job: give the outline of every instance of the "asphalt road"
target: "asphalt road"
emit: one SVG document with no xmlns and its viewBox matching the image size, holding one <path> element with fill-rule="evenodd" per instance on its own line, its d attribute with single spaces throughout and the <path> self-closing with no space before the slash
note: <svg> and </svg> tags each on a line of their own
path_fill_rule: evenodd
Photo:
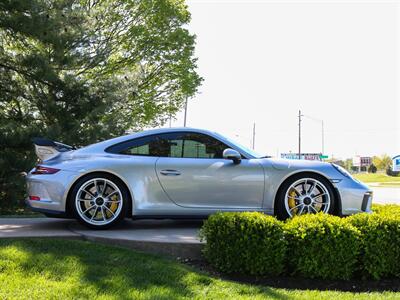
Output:
<svg viewBox="0 0 400 300">
<path fill-rule="evenodd" d="M 400 187 L 372 187 L 373 192 L 374 194 L 373 199 L 373 203 L 386 204 L 400 204 Z"/>
</svg>

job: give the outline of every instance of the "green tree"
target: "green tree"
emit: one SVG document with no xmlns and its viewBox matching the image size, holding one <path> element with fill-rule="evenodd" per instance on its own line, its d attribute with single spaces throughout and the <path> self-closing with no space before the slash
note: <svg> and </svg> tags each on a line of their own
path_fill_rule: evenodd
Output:
<svg viewBox="0 0 400 300">
<path fill-rule="evenodd" d="M 196 71 L 196 59 L 194 55 L 195 38 L 184 26 L 190 21 L 190 15 L 183 0 L 101 0 L 2 0 L 0 4 L 0 204 L 0 208 L 13 199 L 22 200 L 21 179 L 18 172 L 29 170 L 35 160 L 30 140 L 34 136 L 44 136 L 77 146 L 120 135 L 129 130 L 137 130 L 147 126 L 162 125 L 182 107 L 186 98 L 194 95 L 202 80 Z"/>
<path fill-rule="evenodd" d="M 382 161 L 380 157 L 378 156 L 373 156 L 372 159 L 372 164 L 376 166 L 378 170 L 382 170 Z"/>
<path fill-rule="evenodd" d="M 392 161 L 391 157 L 386 154 L 385 154 L 381 156 L 381 161 L 382 161 L 381 165 L 383 170 L 391 169 L 392 167 Z"/>
<path fill-rule="evenodd" d="M 353 161 L 350 157 L 348 160 L 347 158 L 344 162 L 344 168 L 346 168 L 349 172 L 352 168 L 353 164 Z"/>
<path fill-rule="evenodd" d="M 368 173 L 376 173 L 377 171 L 377 167 L 373 164 L 371 164 L 368 168 Z"/>
<path fill-rule="evenodd" d="M 378 170 L 386 170 L 392 166 L 392 161 L 391 157 L 386 154 L 384 154 L 379 157 L 378 156 L 374 156 L 372 159 L 372 163 L 376 166 Z"/>
</svg>

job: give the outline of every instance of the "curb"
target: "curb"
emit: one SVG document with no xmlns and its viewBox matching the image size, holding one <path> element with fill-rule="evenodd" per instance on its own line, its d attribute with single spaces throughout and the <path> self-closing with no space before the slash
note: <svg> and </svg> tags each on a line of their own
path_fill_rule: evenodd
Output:
<svg viewBox="0 0 400 300">
<path fill-rule="evenodd" d="M 119 246 L 139 251 L 168 257 L 173 258 L 196 260 L 202 259 L 202 250 L 205 244 L 199 243 L 190 243 L 168 242 L 143 241 L 139 240 L 118 239 L 94 236 L 78 232 L 72 228 L 73 223 L 67 225 L 67 227 L 70 232 L 78 236 L 82 240 L 101 243 L 106 245 Z"/>
<path fill-rule="evenodd" d="M 96 242 L 108 245 L 120 246 L 131 249 L 136 250 L 143 252 L 165 256 L 172 258 L 186 259 L 193 260 L 198 260 L 202 258 L 202 254 L 203 244 L 196 244 L 174 243 L 155 242 L 145 241 L 130 240 L 118 239 L 112 239 L 100 237 L 95 237 L 82 234 L 82 238 L 87 241 Z"/>
</svg>

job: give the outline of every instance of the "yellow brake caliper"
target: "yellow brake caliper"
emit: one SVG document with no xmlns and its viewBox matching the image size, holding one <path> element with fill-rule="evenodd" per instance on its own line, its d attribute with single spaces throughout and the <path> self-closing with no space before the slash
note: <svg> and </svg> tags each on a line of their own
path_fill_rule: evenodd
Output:
<svg viewBox="0 0 400 300">
<path fill-rule="evenodd" d="M 295 202 L 296 192 L 293 188 L 289 194 L 288 199 L 289 210 L 290 209 L 291 209 L 296 206 L 296 200 Z"/>
<path fill-rule="evenodd" d="M 118 204 L 116 202 L 112 202 L 112 203 L 109 209 L 110 209 L 114 214 L 116 210 L 118 206 Z M 116 199 L 117 197 L 117 195 L 113 195 L 115 196 L 112 196 L 110 200 L 114 201 L 118 200 Z M 107 217 L 111 217 L 111 212 L 107 210 Z"/>
</svg>

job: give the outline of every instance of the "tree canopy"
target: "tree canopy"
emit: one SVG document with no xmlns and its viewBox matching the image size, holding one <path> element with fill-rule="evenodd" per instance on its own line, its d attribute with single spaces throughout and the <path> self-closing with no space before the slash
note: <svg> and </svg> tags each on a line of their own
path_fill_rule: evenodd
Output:
<svg viewBox="0 0 400 300">
<path fill-rule="evenodd" d="M 375 165 L 378 170 L 384 170 L 391 169 L 392 165 L 392 161 L 391 157 L 386 154 L 384 154 L 379 157 L 380 156 L 376 156 L 372 157 L 372 161 L 373 165 Z"/>
<path fill-rule="evenodd" d="M 126 131 L 161 125 L 181 108 L 186 98 L 195 95 L 202 80 L 196 71 L 196 59 L 194 55 L 195 36 L 189 33 L 185 26 L 190 20 L 190 15 L 183 0 L 2 0 L 0 4 L 0 182 L 0 199 L 11 195 L 6 191 L 10 186 L 10 174 L 14 175 L 30 166 L 33 160 L 30 137 L 35 136 L 44 136 L 77 146 L 122 134 Z"/>
</svg>

